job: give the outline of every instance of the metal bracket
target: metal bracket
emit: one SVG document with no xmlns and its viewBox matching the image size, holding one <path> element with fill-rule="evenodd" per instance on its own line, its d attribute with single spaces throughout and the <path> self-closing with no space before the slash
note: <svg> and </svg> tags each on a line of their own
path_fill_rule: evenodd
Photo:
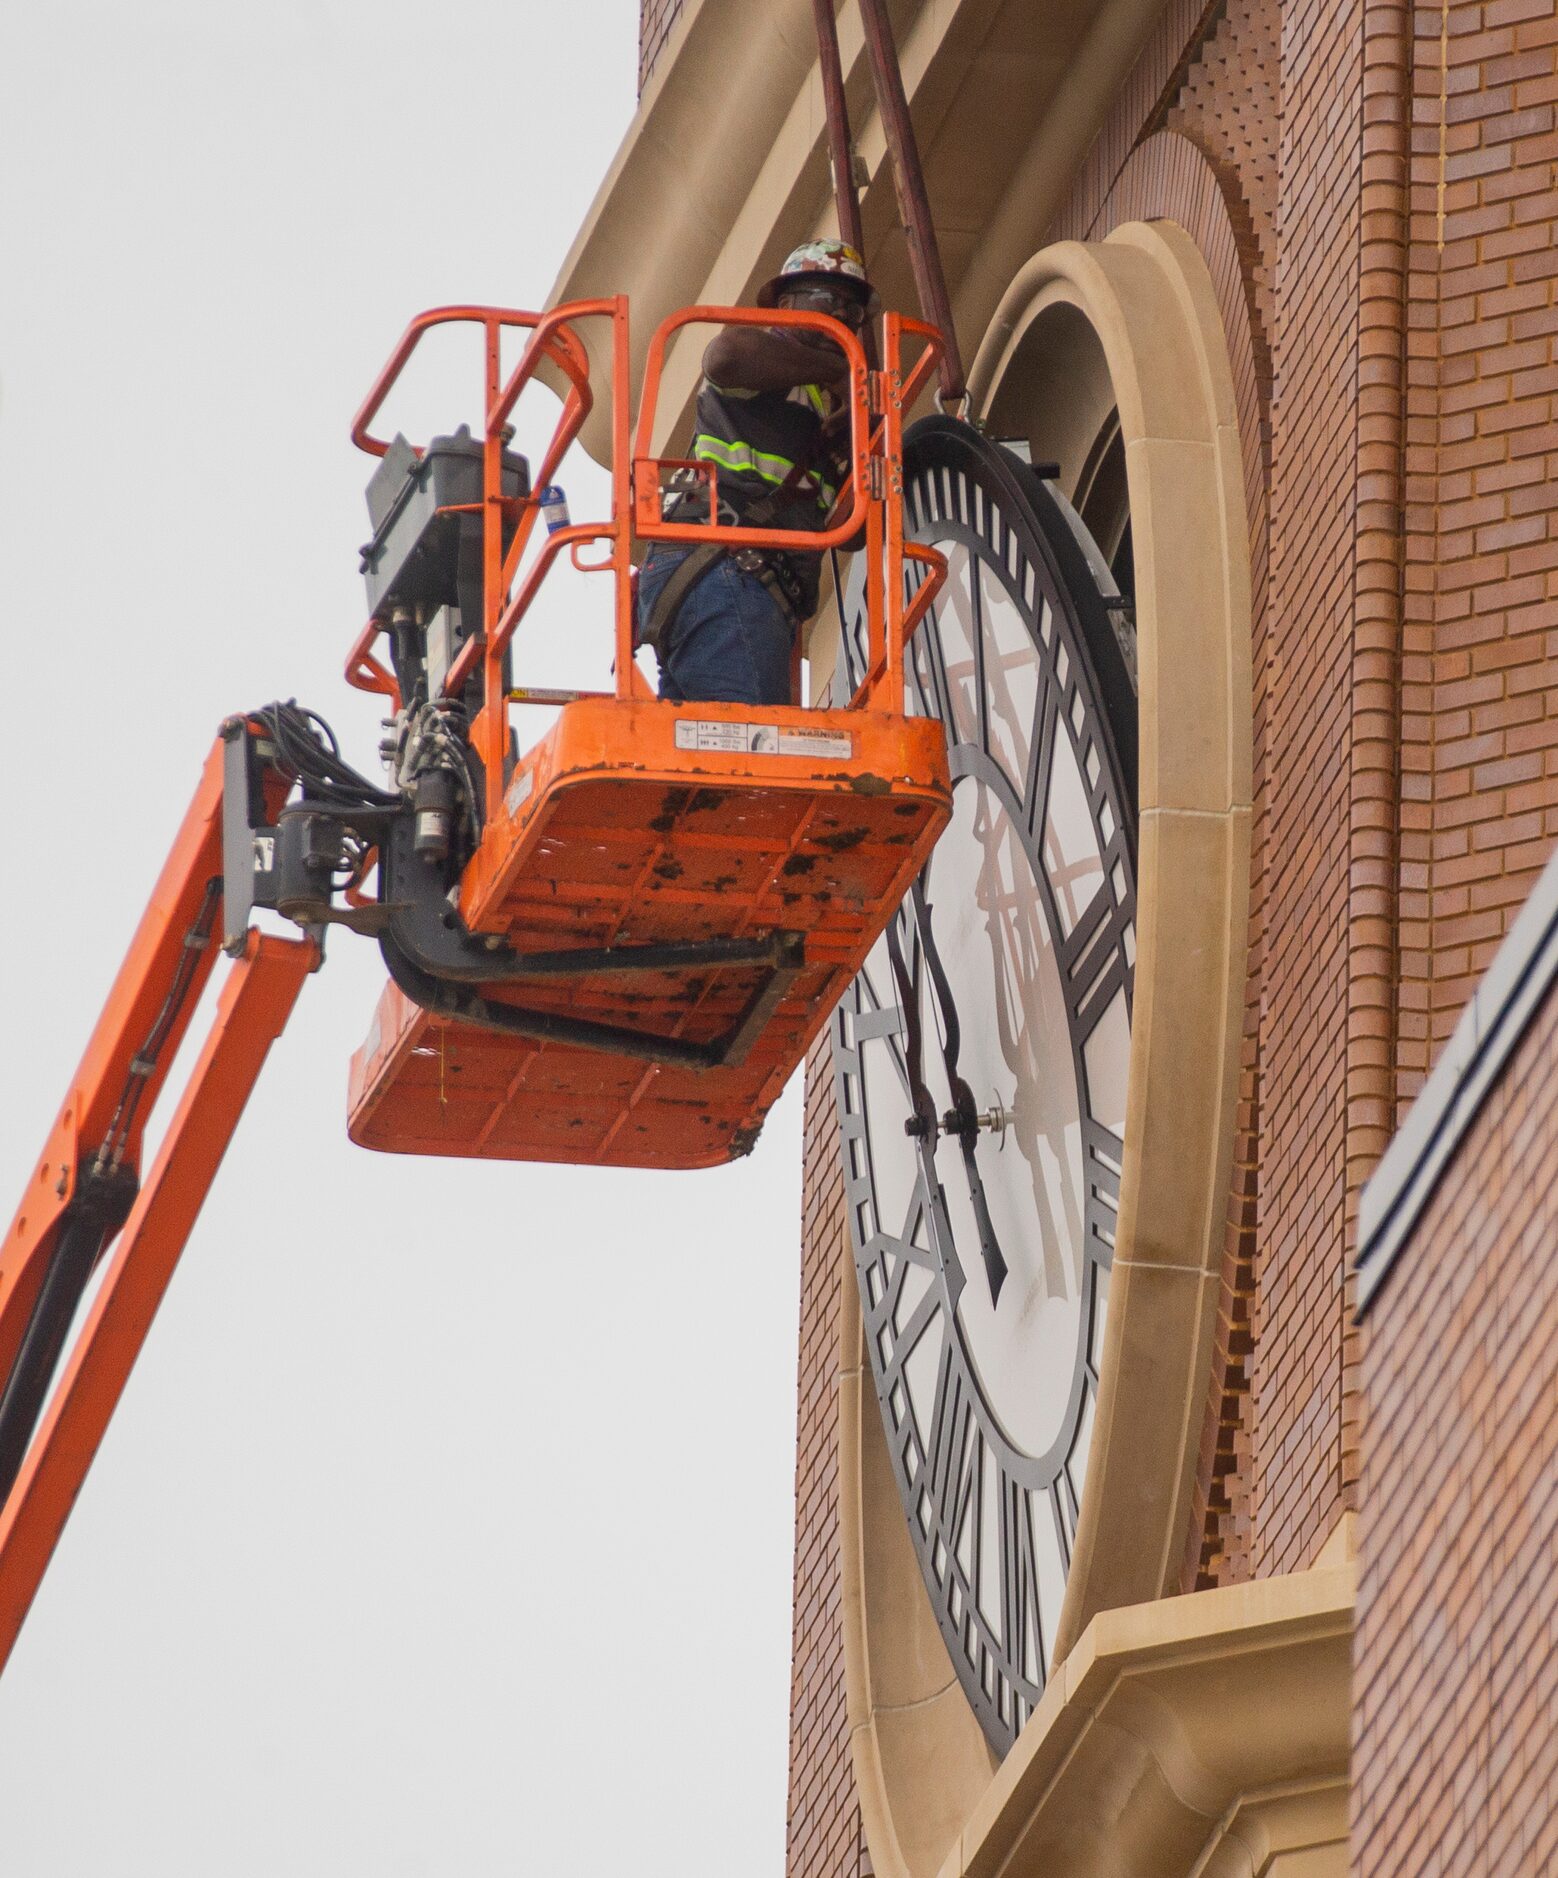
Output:
<svg viewBox="0 0 1558 1878">
<path fill-rule="evenodd" d="M 257 736 L 244 718 L 234 717 L 222 724 L 223 754 L 222 831 L 223 888 L 222 947 L 231 957 L 242 951 L 254 907 L 275 907 L 276 838 L 265 812 Z"/>
<path fill-rule="evenodd" d="M 399 988 L 422 1009 L 445 1019 L 531 1040 L 692 1069 L 710 1069 L 741 1065 L 772 1011 L 805 967 L 804 942 L 800 934 L 782 933 L 772 935 L 776 964 L 725 1034 L 702 1045 L 685 1039 L 568 1017 L 559 1013 L 533 1010 L 486 997 L 467 984 L 435 979 L 402 952 L 388 931 L 379 940 L 386 965 Z"/>
<path fill-rule="evenodd" d="M 738 1066 L 805 965 L 804 937 L 793 932 L 659 944 L 578 948 L 526 954 L 516 952 L 496 935 L 473 934 L 448 899 L 443 868 L 415 854 L 409 817 L 401 817 L 389 829 L 381 846 L 380 867 L 387 916 L 379 943 L 392 977 L 411 999 L 435 1015 L 530 1039 L 692 1068 Z M 484 989 L 502 984 L 616 973 L 700 971 L 743 968 L 767 968 L 749 1000 L 724 1035 L 703 1043 L 523 1007 L 484 995 Z"/>
</svg>

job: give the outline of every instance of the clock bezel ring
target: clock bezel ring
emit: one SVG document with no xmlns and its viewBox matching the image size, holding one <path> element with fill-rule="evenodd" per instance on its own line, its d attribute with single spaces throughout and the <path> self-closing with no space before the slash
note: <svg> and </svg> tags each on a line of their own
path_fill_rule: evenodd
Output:
<svg viewBox="0 0 1558 1878">
<path fill-rule="evenodd" d="M 1122 1211 L 1086 1497 L 1057 1649 L 1064 1655 L 1098 1611 L 1163 1595 L 1177 1586 L 1211 1354 L 1237 1100 L 1249 874 L 1251 692 L 1249 527 L 1240 424 L 1217 290 L 1194 240 L 1171 222 L 1122 224 L 1105 241 L 1056 243 L 1024 266 L 1001 301 L 970 373 L 976 408 L 999 434 L 1031 435 L 1037 451 L 1082 437 L 1099 386 L 1118 411 L 1134 534 L 1141 679 L 1138 954 Z M 872 1854 L 883 1874 L 933 1874 L 997 1764 L 950 1668 L 907 1532 L 865 1372 L 854 1263 L 840 1219 L 839 1505 L 846 1689 L 856 1778 Z M 1099 370 L 1079 378 L 1070 351 L 1047 343 L 1052 311 L 1064 334 L 1085 323 L 1099 354 Z M 1047 1734 L 1063 1695 L 1053 1680 L 1018 1749 Z"/>
</svg>

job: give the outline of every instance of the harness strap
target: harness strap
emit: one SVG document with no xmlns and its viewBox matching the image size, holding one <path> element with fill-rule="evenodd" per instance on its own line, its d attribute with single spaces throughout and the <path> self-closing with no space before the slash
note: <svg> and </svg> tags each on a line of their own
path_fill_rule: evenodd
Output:
<svg viewBox="0 0 1558 1878">
<path fill-rule="evenodd" d="M 641 642 L 650 647 L 663 662 L 665 636 L 691 589 L 710 569 L 730 552 L 724 544 L 712 544 L 693 548 L 676 568 L 662 589 L 640 630 Z"/>
</svg>

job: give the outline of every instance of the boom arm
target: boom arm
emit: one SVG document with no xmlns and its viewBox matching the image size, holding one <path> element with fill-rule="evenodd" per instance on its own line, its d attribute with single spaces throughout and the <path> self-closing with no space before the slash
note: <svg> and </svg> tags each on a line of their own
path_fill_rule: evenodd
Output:
<svg viewBox="0 0 1558 1878">
<path fill-rule="evenodd" d="M 139 1177 L 145 1123 L 213 967 L 222 929 L 224 763 L 232 737 L 219 738 L 12 1225 L 0 1247 L 0 1631 L 0 1664 L 3 1668 L 269 1049 L 291 1015 L 303 979 L 321 960 L 316 942 L 247 931 L 228 939 L 234 959 L 208 1036 L 148 1175 Z M 110 1263 L 51 1400 L 44 1406 L 64 1342 L 88 1281 L 117 1232 Z M 268 768 L 262 782 L 267 805 L 280 806 L 290 780 Z"/>
</svg>

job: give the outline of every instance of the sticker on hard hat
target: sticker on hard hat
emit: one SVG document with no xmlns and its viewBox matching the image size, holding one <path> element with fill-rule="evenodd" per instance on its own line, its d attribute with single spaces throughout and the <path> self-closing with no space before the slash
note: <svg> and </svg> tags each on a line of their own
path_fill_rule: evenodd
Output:
<svg viewBox="0 0 1558 1878">
<path fill-rule="evenodd" d="M 678 720 L 675 726 L 675 746 L 681 750 L 716 751 L 847 759 L 854 753 L 852 735 L 779 729 L 775 725 L 714 720 Z"/>
</svg>

